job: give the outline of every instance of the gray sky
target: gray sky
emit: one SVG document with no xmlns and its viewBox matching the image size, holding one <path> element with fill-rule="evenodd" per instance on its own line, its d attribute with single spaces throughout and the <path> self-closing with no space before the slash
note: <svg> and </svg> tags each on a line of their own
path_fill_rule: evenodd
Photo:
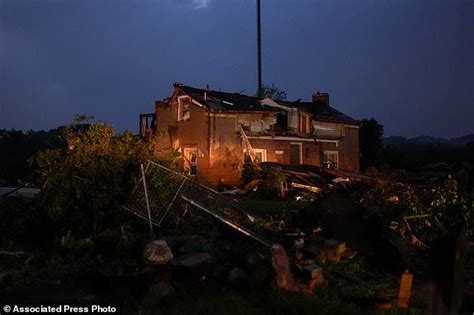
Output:
<svg viewBox="0 0 474 315">
<path fill-rule="evenodd" d="M 255 0 L 0 0 L 0 128 L 33 129 L 49 129 L 71 121 L 75 113 L 95 115 L 98 119 L 112 123 L 117 130 L 137 130 L 138 113 L 153 111 L 153 101 L 169 96 L 174 80 L 202 88 L 208 84 L 210 88 L 254 94 L 256 87 L 256 30 Z M 474 0 L 262 0 L 263 62 L 263 79 L 266 84 L 274 83 L 287 92 L 290 99 L 310 100 L 312 92 L 325 91 L 330 93 L 332 105 L 357 119 L 374 117 L 385 125 L 386 135 L 455 137 L 474 132 Z"/>
</svg>

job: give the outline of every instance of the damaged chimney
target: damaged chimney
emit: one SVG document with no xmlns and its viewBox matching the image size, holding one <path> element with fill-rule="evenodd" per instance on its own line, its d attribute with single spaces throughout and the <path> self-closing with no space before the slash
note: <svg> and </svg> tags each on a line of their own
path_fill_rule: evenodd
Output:
<svg viewBox="0 0 474 315">
<path fill-rule="evenodd" d="M 328 93 L 318 92 L 317 93 L 312 95 L 312 102 L 318 104 L 329 106 L 329 95 Z"/>
</svg>

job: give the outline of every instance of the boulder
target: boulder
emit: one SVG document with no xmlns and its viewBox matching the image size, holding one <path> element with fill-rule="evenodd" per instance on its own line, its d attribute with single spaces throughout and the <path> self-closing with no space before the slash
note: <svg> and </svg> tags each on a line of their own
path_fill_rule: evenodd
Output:
<svg viewBox="0 0 474 315">
<path fill-rule="evenodd" d="M 144 258 L 147 263 L 157 265 L 166 263 L 172 260 L 174 256 L 171 250 L 166 241 L 162 240 L 155 240 L 155 241 L 148 243 L 145 248 L 144 253 Z"/>
<path fill-rule="evenodd" d="M 172 265 L 177 266 L 193 269 L 199 267 L 203 265 L 212 264 L 216 262 L 216 257 L 213 255 L 209 253 L 205 252 L 200 252 L 202 253 L 194 253 L 179 257 L 175 259 L 171 262 Z"/>
</svg>

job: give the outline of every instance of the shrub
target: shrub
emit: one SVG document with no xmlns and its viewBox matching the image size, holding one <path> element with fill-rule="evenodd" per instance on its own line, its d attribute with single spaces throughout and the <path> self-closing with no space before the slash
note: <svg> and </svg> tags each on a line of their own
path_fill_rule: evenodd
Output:
<svg viewBox="0 0 474 315">
<path fill-rule="evenodd" d="M 119 207 L 126 199 L 130 192 L 139 169 L 140 163 L 153 158 L 153 141 L 145 140 L 128 132 L 114 135 L 111 126 L 103 123 L 92 123 L 87 125 L 76 123 L 65 128 L 63 135 L 66 142 L 66 149 L 46 150 L 39 153 L 35 160 L 40 170 L 43 189 L 42 198 L 47 211 L 63 236 L 70 230 L 75 237 L 81 237 L 97 235 L 106 229 L 117 227 L 121 221 L 122 212 Z"/>
</svg>

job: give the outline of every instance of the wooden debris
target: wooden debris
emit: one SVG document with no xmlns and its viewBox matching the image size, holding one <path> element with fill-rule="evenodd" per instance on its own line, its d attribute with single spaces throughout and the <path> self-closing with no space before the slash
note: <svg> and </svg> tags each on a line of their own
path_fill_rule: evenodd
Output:
<svg viewBox="0 0 474 315">
<path fill-rule="evenodd" d="M 412 285 L 413 279 L 413 274 L 406 270 L 402 275 L 401 277 L 399 293 L 398 300 L 398 307 L 401 308 L 406 308 L 408 307 L 411 296 Z"/>
</svg>

